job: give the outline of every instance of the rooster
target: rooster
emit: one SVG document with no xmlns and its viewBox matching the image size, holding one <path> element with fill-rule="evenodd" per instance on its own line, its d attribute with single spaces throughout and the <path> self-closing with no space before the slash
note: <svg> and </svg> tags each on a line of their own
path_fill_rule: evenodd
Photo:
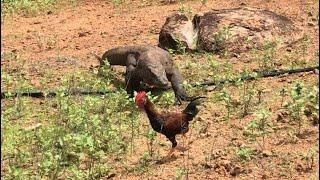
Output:
<svg viewBox="0 0 320 180">
<path fill-rule="evenodd" d="M 149 99 L 146 92 L 142 91 L 138 92 L 135 98 L 135 102 L 139 109 L 145 111 L 150 122 L 151 126 L 155 131 L 164 135 L 171 141 L 172 147 L 168 154 L 168 158 L 173 154 L 174 150 L 177 145 L 176 136 L 178 134 L 182 134 L 185 138 L 185 134 L 189 131 L 189 122 L 196 116 L 199 111 L 196 106 L 200 104 L 199 101 L 195 101 L 200 98 L 205 98 L 203 97 L 197 97 L 192 100 L 182 112 L 165 112 L 159 113 L 155 106 Z"/>
</svg>

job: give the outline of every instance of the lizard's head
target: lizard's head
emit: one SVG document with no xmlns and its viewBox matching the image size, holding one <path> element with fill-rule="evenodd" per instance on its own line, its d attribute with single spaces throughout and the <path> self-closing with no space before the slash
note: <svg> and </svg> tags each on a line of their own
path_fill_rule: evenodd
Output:
<svg viewBox="0 0 320 180">
<path fill-rule="evenodd" d="M 146 71 L 146 74 L 144 75 L 143 82 L 147 83 L 147 84 L 155 86 L 159 88 L 168 88 L 169 84 L 169 82 L 167 78 L 165 70 L 162 65 L 149 65 Z"/>
</svg>

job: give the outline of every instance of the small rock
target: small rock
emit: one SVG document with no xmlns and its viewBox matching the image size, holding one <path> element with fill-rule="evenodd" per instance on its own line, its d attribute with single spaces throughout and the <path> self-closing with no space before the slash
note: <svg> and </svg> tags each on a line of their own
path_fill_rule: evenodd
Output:
<svg viewBox="0 0 320 180">
<path fill-rule="evenodd" d="M 37 124 L 30 126 L 24 129 L 27 131 L 31 131 L 38 128 L 42 126 L 42 124 L 41 123 L 37 123 Z"/>
<path fill-rule="evenodd" d="M 87 167 L 86 163 L 83 163 L 79 165 L 79 169 L 83 170 L 87 169 Z"/>
<path fill-rule="evenodd" d="M 88 31 L 84 32 L 80 32 L 79 34 L 79 37 L 81 37 L 89 35 L 91 33 Z"/>
<path fill-rule="evenodd" d="M 213 166 L 207 163 L 206 163 L 202 165 L 204 166 L 203 167 L 207 169 L 211 169 L 212 167 Z"/>
<path fill-rule="evenodd" d="M 262 153 L 262 154 L 264 157 L 268 157 L 272 156 L 272 152 L 267 150 L 264 150 Z"/>
<path fill-rule="evenodd" d="M 235 176 L 239 175 L 241 172 L 241 168 L 239 166 L 235 166 L 235 167 L 231 169 L 230 174 L 230 175 Z"/>
<path fill-rule="evenodd" d="M 299 162 L 296 166 L 296 170 L 299 172 L 302 172 L 303 170 L 304 169 L 302 164 L 300 163 Z"/>
<path fill-rule="evenodd" d="M 208 86 L 208 88 L 207 86 L 205 90 L 208 92 L 214 91 L 216 88 L 216 86 Z"/>
<path fill-rule="evenodd" d="M 220 166 L 223 166 L 228 172 L 231 168 L 231 161 L 227 160 L 221 160 L 219 163 Z"/>
<path fill-rule="evenodd" d="M 115 173 L 111 173 L 111 174 L 107 176 L 107 179 L 110 179 L 116 176 L 116 174 Z"/>
<path fill-rule="evenodd" d="M 240 58 L 241 57 L 240 54 L 236 53 L 232 53 L 232 56 L 236 58 Z"/>
<path fill-rule="evenodd" d="M 58 107 L 58 104 L 57 103 L 53 103 L 51 106 L 51 107 L 56 108 Z"/>
<path fill-rule="evenodd" d="M 285 123 L 289 121 L 288 119 L 288 115 L 289 115 L 287 111 L 280 111 L 277 115 L 277 120 L 276 118 L 277 122 L 281 122 Z"/>
<path fill-rule="evenodd" d="M 269 177 L 265 174 L 263 174 L 261 178 L 263 179 L 267 179 Z"/>
<path fill-rule="evenodd" d="M 316 24 L 312 22 L 308 22 L 307 25 L 310 27 L 314 27 L 315 25 Z"/>
</svg>

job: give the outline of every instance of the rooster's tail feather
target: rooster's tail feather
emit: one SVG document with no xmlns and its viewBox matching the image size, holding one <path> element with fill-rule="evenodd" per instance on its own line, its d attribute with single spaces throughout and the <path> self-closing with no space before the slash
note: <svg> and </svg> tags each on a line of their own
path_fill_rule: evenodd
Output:
<svg viewBox="0 0 320 180">
<path fill-rule="evenodd" d="M 196 116 L 199 111 L 197 108 L 197 105 L 200 105 L 200 101 L 197 100 L 201 98 L 206 98 L 201 96 L 200 97 L 196 97 L 191 100 L 191 101 L 183 111 L 183 113 L 187 114 L 188 120 L 190 121 Z"/>
</svg>

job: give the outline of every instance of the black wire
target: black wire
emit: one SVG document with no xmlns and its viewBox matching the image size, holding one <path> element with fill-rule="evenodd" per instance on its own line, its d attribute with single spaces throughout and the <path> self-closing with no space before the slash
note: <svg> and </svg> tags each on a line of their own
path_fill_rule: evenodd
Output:
<svg viewBox="0 0 320 180">
<path fill-rule="evenodd" d="M 212 86 L 220 84 L 223 84 L 227 82 L 232 83 L 236 82 L 238 80 L 251 80 L 259 78 L 270 77 L 272 77 L 287 74 L 291 74 L 305 72 L 313 71 L 317 69 L 319 69 L 319 65 L 314 67 L 301 68 L 295 69 L 285 70 L 275 71 L 261 72 L 257 72 L 257 76 L 249 75 L 243 76 L 239 78 L 236 80 L 232 80 L 228 79 L 216 81 L 208 81 L 200 83 L 190 84 L 194 87 L 201 86 Z M 28 92 L 1 92 L 1 99 L 10 98 L 8 97 L 26 96 L 35 98 L 54 97 L 58 95 L 58 91 L 50 91 L 46 93 L 41 91 L 35 90 L 31 90 Z M 66 95 L 102 95 L 110 93 L 114 93 L 115 91 L 98 90 L 94 91 L 88 90 L 82 90 L 78 89 L 80 90 L 75 90 L 67 92 L 63 92 L 65 96 Z"/>
</svg>

